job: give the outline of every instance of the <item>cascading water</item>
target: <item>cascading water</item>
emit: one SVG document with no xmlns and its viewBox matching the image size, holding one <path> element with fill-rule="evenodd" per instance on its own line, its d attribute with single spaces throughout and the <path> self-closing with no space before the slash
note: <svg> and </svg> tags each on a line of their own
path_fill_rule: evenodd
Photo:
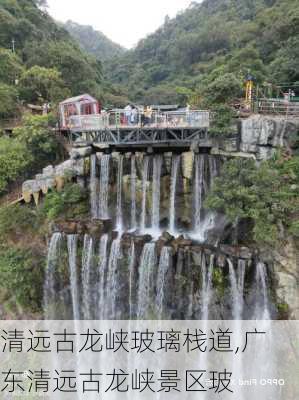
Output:
<svg viewBox="0 0 299 400">
<path fill-rule="evenodd" d="M 232 313 L 233 319 L 238 320 L 242 319 L 243 305 L 243 291 L 240 290 L 238 282 L 238 278 L 232 262 L 230 259 L 227 259 L 229 267 L 229 277 L 231 293 L 232 311 Z"/>
<path fill-rule="evenodd" d="M 242 306 L 243 308 L 244 288 L 245 279 L 246 267 L 246 261 L 243 259 L 239 259 L 238 262 L 238 270 L 237 268 L 238 274 L 238 290 L 239 290 L 242 302 Z"/>
<path fill-rule="evenodd" d="M 142 319 L 147 318 L 150 312 L 153 298 L 154 284 L 154 271 L 156 264 L 156 252 L 155 243 L 146 243 L 141 256 L 139 277 L 138 294 L 137 319 Z"/>
<path fill-rule="evenodd" d="M 166 307 L 165 305 L 166 289 L 166 285 L 167 273 L 170 267 L 171 257 L 171 248 L 166 246 L 162 248 L 159 262 L 157 280 L 156 299 L 155 304 L 156 302 L 156 315 L 157 319 L 161 319 L 164 315 L 166 318 L 165 311 Z"/>
<path fill-rule="evenodd" d="M 100 180 L 99 203 L 99 207 L 98 205 L 99 210 L 98 215 L 100 219 L 105 219 L 109 218 L 108 204 L 109 192 L 109 172 L 110 156 L 111 155 L 107 154 L 108 155 L 102 154 L 100 160 Z"/>
<path fill-rule="evenodd" d="M 180 155 L 176 155 L 174 154 L 172 158 L 171 178 L 170 199 L 170 203 L 169 224 L 169 228 L 170 232 L 174 233 L 176 228 L 175 224 L 176 212 L 175 205 L 176 207 L 176 198 L 177 182 L 178 174 L 180 163 Z"/>
<path fill-rule="evenodd" d="M 82 257 L 82 275 L 83 297 L 83 314 L 85 319 L 91 319 L 91 311 L 93 303 L 94 295 L 92 288 L 91 270 L 92 266 L 93 256 L 93 239 L 88 235 L 84 235 L 84 243 Z"/>
<path fill-rule="evenodd" d="M 243 269 L 243 263 L 238 262 L 238 276 L 235 270 L 234 266 L 231 260 L 228 258 L 227 260 L 229 268 L 229 277 L 231 297 L 232 313 L 232 318 L 234 321 L 234 337 L 237 344 L 242 342 L 242 337 L 242 320 L 241 322 L 243 311 L 243 292 L 244 284 L 243 280 L 244 276 Z M 239 377 L 242 370 L 242 362 L 240 358 L 238 358 L 233 360 L 233 374 L 239 374 Z M 238 396 L 238 399 L 242 400 L 243 398 L 241 389 L 238 385 L 235 392 Z"/>
<path fill-rule="evenodd" d="M 150 157 L 146 156 L 143 161 L 143 165 L 142 184 L 142 210 L 141 217 L 140 228 L 142 232 L 145 230 L 146 224 L 146 218 L 147 214 L 146 210 L 147 194 L 148 177 L 149 173 L 149 158 Z"/>
<path fill-rule="evenodd" d="M 133 316 L 133 296 L 134 280 L 134 276 L 135 256 L 135 245 L 134 241 L 132 241 L 129 253 L 130 260 L 129 261 L 129 308 L 130 320 Z"/>
<path fill-rule="evenodd" d="M 92 154 L 90 158 L 90 198 L 91 214 L 91 218 L 96 220 L 99 216 L 98 197 L 98 185 L 96 173 L 96 167 L 97 159 L 96 154 Z"/>
<path fill-rule="evenodd" d="M 71 288 L 73 315 L 74 320 L 80 320 L 80 304 L 78 287 L 77 264 L 77 255 L 78 239 L 78 235 L 68 235 L 67 238 L 68 257 L 69 263 L 70 282 Z"/>
<path fill-rule="evenodd" d="M 136 173 L 136 158 L 134 154 L 133 154 L 131 158 L 131 230 L 135 230 L 137 228 L 137 224 L 136 205 L 136 182 L 137 178 Z"/>
<path fill-rule="evenodd" d="M 255 319 L 269 320 L 270 318 L 269 299 L 268 295 L 267 280 L 267 273 L 266 266 L 263 262 L 258 262 L 256 268 L 255 283 L 257 291 L 257 300 L 255 306 Z"/>
<path fill-rule="evenodd" d="M 153 165 L 153 171 L 152 194 L 152 229 L 155 230 L 159 230 L 160 224 L 160 193 L 161 179 L 162 165 L 163 159 L 161 155 L 156 155 L 154 156 Z"/>
<path fill-rule="evenodd" d="M 209 309 L 210 301 L 212 293 L 212 281 L 214 266 L 214 257 L 213 253 L 210 257 L 210 261 L 209 266 L 207 269 L 206 257 L 204 253 L 202 254 L 201 263 L 202 286 L 202 297 L 201 295 L 202 302 L 201 319 L 205 321 L 209 320 Z"/>
<path fill-rule="evenodd" d="M 205 191 L 205 179 L 204 175 L 205 171 L 205 154 L 197 154 L 195 157 L 195 162 L 194 169 L 195 167 L 194 182 L 194 209 L 195 213 L 194 222 L 194 229 L 196 234 L 200 234 L 201 238 L 203 236 L 201 231 L 202 229 L 202 221 L 203 203 Z"/>
<path fill-rule="evenodd" d="M 105 304 L 105 318 L 116 319 L 117 315 L 117 305 L 116 301 L 118 292 L 118 281 L 117 276 L 118 262 L 120 258 L 121 254 L 121 239 L 117 238 L 112 242 L 109 260 L 108 264 L 107 289 L 107 296 Z"/>
<path fill-rule="evenodd" d="M 208 156 L 209 169 L 210 179 L 210 186 L 212 185 L 214 180 L 218 175 L 218 169 L 217 162 L 217 158 L 213 156 Z"/>
<path fill-rule="evenodd" d="M 99 253 L 99 262 L 98 266 L 99 274 L 99 296 L 98 313 L 99 319 L 104 319 L 105 317 L 104 309 L 105 305 L 106 293 L 106 282 L 108 262 L 108 241 L 109 237 L 108 234 L 104 234 L 101 238 L 100 240 Z"/>
<path fill-rule="evenodd" d="M 44 302 L 45 312 L 46 318 L 50 319 L 54 318 L 54 311 L 52 312 L 51 307 L 55 300 L 57 294 L 55 290 L 55 270 L 59 264 L 60 256 L 60 249 L 63 236 L 61 233 L 54 233 L 51 238 L 49 245 L 48 251 L 46 272 L 45 276 L 44 293 Z"/>
<path fill-rule="evenodd" d="M 123 230 L 123 224 L 122 203 L 122 188 L 123 168 L 123 161 L 124 157 L 121 153 L 119 156 L 118 162 L 118 166 L 117 187 L 117 199 L 116 220 L 116 226 L 119 232 Z"/>
<path fill-rule="evenodd" d="M 129 315 L 131 319 L 152 317 L 163 318 L 174 316 L 181 318 L 190 318 L 199 317 L 206 321 L 220 313 L 217 308 L 219 292 L 217 287 L 213 288 L 214 272 L 225 274 L 228 269 L 217 266 L 218 249 L 212 252 L 204 246 L 198 246 L 202 231 L 207 230 L 208 213 L 203 207 L 203 200 L 214 179 L 218 174 L 217 159 L 213 156 L 197 154 L 192 163 L 179 155 L 173 154 L 171 161 L 171 183 L 169 189 L 169 198 L 166 203 L 169 207 L 169 211 L 163 209 L 163 217 L 169 213 L 169 231 L 175 236 L 176 230 L 178 177 L 181 165 L 187 194 L 190 204 L 193 195 L 195 211 L 194 225 L 194 242 L 185 235 L 173 241 L 171 235 L 163 234 L 159 241 L 147 243 L 150 238 L 141 234 L 151 232 L 145 228 L 152 227 L 154 232 L 160 229 L 160 215 L 164 202 L 160 201 L 161 191 L 168 180 L 161 182 L 163 159 L 161 155 L 153 155 L 152 193 L 149 197 L 150 156 L 143 157 L 142 193 L 138 192 L 139 184 L 137 175 L 138 155 L 133 154 L 129 165 L 125 164 L 127 158 L 120 154 L 118 161 L 116 221 L 118 237 L 111 242 L 116 235 L 108 230 L 109 223 L 105 224 L 99 221 L 81 224 L 86 227 L 82 253 L 81 266 L 79 258 L 83 241 L 80 235 L 67 235 L 68 267 L 64 261 L 64 254 L 59 251 L 64 236 L 60 233 L 53 234 L 49 247 L 48 259 L 44 289 L 44 299 L 47 317 L 58 317 L 49 311 L 51 306 L 63 311 L 64 301 L 68 307 L 66 315 L 72 314 L 74 319 L 107 318 L 122 318 Z M 232 254 L 228 260 L 229 274 L 222 282 L 230 282 L 229 290 L 224 290 L 228 295 L 223 304 L 230 304 L 233 319 L 238 320 L 248 313 L 243 304 L 250 304 L 254 318 L 270 318 L 266 266 L 260 262 L 256 267 L 255 290 L 250 289 L 251 282 L 247 281 L 253 274 L 246 274 L 246 292 L 244 289 L 245 269 L 252 261 L 238 260 Z M 108 218 L 109 167 L 111 156 L 103 154 L 100 158 L 100 180 L 99 191 L 96 186 L 97 164 L 97 156 L 91 156 L 90 194 L 91 219 Z M 137 205 L 141 202 L 140 235 L 133 233 L 137 227 Z M 123 187 L 123 172 L 128 170 L 130 187 Z M 69 273 L 70 286 L 63 287 L 66 281 L 65 270 Z M 191 225 L 187 212 L 181 220 Z M 131 232 L 124 232 L 124 224 L 127 220 Z M 168 154 L 165 158 L 166 172 L 170 162 Z M 95 246 L 99 250 L 97 254 L 99 261 L 95 262 Z M 161 254 L 158 264 L 156 252 L 161 249 Z M 198 275 L 198 267 L 201 271 L 201 280 Z M 192 185 L 192 167 L 194 172 Z M 99 215 L 95 218 L 96 209 Z M 141 244 L 143 249 L 140 257 Z"/>
</svg>

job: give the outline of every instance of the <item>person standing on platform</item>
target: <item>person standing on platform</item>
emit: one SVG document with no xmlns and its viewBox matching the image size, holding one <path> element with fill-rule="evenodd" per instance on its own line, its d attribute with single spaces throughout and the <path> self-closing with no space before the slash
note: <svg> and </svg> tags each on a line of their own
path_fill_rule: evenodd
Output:
<svg viewBox="0 0 299 400">
<path fill-rule="evenodd" d="M 125 107 L 124 111 L 125 117 L 125 123 L 126 125 L 130 125 L 131 116 L 132 108 L 130 104 L 129 104 Z"/>
<path fill-rule="evenodd" d="M 137 123 L 138 111 L 136 107 L 134 106 L 132 106 L 130 121 L 131 125 L 136 125 Z"/>
<path fill-rule="evenodd" d="M 153 111 L 151 107 L 149 106 L 147 106 L 144 113 L 145 117 L 145 124 L 143 125 L 149 125 L 151 122 L 152 115 Z"/>
</svg>

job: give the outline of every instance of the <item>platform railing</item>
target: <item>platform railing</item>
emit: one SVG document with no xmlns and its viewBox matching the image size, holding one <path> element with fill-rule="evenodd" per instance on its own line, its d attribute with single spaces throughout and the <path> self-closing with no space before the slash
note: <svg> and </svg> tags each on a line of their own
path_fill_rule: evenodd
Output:
<svg viewBox="0 0 299 400">
<path fill-rule="evenodd" d="M 257 112 L 261 114 L 274 114 L 282 116 L 288 116 L 299 117 L 299 102 L 294 102 L 288 101 L 281 99 L 259 99 L 257 102 Z"/>
<path fill-rule="evenodd" d="M 180 111 L 164 113 L 158 112 L 153 112 L 147 116 L 140 112 L 132 113 L 127 113 L 124 111 L 115 111 L 98 115 L 71 116 L 69 119 L 69 127 L 71 131 L 99 131 L 107 129 L 115 129 L 146 128 L 150 129 L 159 128 L 161 129 L 166 128 L 180 128 L 184 129 L 193 128 L 208 128 L 210 123 L 210 115 L 208 111 L 195 111 L 182 112 Z"/>
<path fill-rule="evenodd" d="M 106 126 L 105 121 L 105 117 L 104 119 L 102 115 L 98 115 L 94 114 L 96 115 L 89 115 L 73 116 L 69 117 L 69 122 L 68 126 L 71 131 L 99 131 L 105 129 Z"/>
</svg>

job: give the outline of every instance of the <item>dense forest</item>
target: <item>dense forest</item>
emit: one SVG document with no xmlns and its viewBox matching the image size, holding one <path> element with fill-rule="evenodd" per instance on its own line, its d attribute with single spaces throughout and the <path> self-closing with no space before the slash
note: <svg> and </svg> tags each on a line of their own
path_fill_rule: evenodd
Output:
<svg viewBox="0 0 299 400">
<path fill-rule="evenodd" d="M 206 0 L 201 3 L 193 2 L 187 10 L 180 13 L 173 19 L 166 18 L 164 25 L 154 33 L 139 42 L 136 48 L 127 52 L 122 56 L 104 65 L 107 79 L 121 85 L 123 92 L 133 100 L 148 103 L 172 103 L 189 101 L 195 105 L 203 107 L 231 101 L 242 96 L 243 83 L 248 72 L 252 74 L 258 84 L 273 83 L 294 84 L 299 82 L 299 4 L 297 0 Z"/>
<path fill-rule="evenodd" d="M 20 103 L 25 102 L 41 103 L 45 101 L 56 102 L 70 95 L 75 95 L 81 92 L 89 92 L 99 97 L 101 93 L 100 85 L 102 80 L 102 70 L 101 63 L 81 50 L 65 29 L 56 24 L 50 16 L 36 5 L 37 1 L 29 0 L 0 0 L 0 116 L 4 118 L 14 115 L 16 111 L 16 98 Z"/>
<path fill-rule="evenodd" d="M 115 43 L 105 36 L 102 32 L 94 30 L 92 26 L 81 25 L 75 22 L 71 21 L 67 21 L 64 25 L 65 29 L 70 33 L 73 38 L 77 40 L 81 47 L 83 49 L 90 54 L 101 60 L 102 62 L 123 54 L 125 51 L 125 49 L 119 45 Z"/>
</svg>

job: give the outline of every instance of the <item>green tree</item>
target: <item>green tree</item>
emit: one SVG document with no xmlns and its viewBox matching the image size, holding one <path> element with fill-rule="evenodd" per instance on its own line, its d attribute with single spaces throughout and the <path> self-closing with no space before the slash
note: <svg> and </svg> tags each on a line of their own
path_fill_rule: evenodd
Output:
<svg viewBox="0 0 299 400">
<path fill-rule="evenodd" d="M 23 65 L 22 67 L 21 61 L 18 56 L 11 51 L 6 49 L 0 48 L 0 81 L 3 81 L 4 83 L 15 84 L 17 79 L 19 79 L 23 71 Z"/>
<path fill-rule="evenodd" d="M 51 130 L 51 125 L 55 124 L 55 120 L 51 114 L 43 116 L 36 116 L 28 115 L 23 118 L 22 126 L 18 127 L 13 130 L 13 138 L 21 144 L 26 146 L 27 153 L 30 154 L 33 161 L 31 164 L 31 168 L 36 169 L 43 166 L 44 164 L 57 161 L 60 156 L 59 149 L 59 145 Z"/>
<path fill-rule="evenodd" d="M 205 87 L 202 92 L 203 102 L 210 106 L 212 105 L 229 103 L 229 102 L 242 96 L 243 82 L 235 74 L 231 73 L 226 73 L 217 78 Z"/>
<path fill-rule="evenodd" d="M 298 191 L 299 175 L 297 175 L 299 162 L 299 157 L 295 157 L 290 161 L 285 162 L 283 159 L 265 161 L 258 165 L 253 159 L 236 159 L 226 162 L 220 177 L 216 179 L 213 188 L 206 201 L 206 206 L 210 208 L 224 213 L 233 224 L 242 219 L 253 221 L 253 238 L 259 244 L 268 244 L 273 245 L 279 238 L 283 238 L 284 233 L 284 229 L 292 229 L 293 223 L 293 216 L 298 208 Z"/>
<path fill-rule="evenodd" d="M 28 152 L 25 144 L 9 138 L 2 137 L 0 140 L 0 195 L 4 191 L 8 184 L 13 181 L 24 172 L 29 165 L 31 164 L 32 160 L 32 154 Z"/>
<path fill-rule="evenodd" d="M 0 118 L 8 118 L 12 117 L 16 115 L 18 111 L 18 92 L 16 88 L 3 83 L 0 83 Z"/>
<path fill-rule="evenodd" d="M 10 306 L 20 308 L 24 311 L 40 311 L 42 304 L 43 272 L 43 258 L 38 254 L 34 254 L 29 250 L 13 248 L 3 249 L 0 248 L 0 282 L 1 304 L 4 301 L 10 303 Z"/>
<path fill-rule="evenodd" d="M 65 85 L 62 79 L 61 74 L 56 68 L 49 68 L 41 67 L 36 65 L 24 72 L 21 78 L 20 83 L 20 93 L 23 99 L 29 102 L 57 102 L 62 100 L 67 97 L 70 93 L 65 87 Z"/>
</svg>

